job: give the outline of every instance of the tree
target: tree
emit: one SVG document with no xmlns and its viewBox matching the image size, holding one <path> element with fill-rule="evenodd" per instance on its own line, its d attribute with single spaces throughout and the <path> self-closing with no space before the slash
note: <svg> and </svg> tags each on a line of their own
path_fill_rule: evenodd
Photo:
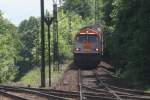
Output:
<svg viewBox="0 0 150 100">
<path fill-rule="evenodd" d="M 16 56 L 16 48 L 14 47 L 15 45 L 15 41 L 13 37 L 13 35 L 16 31 L 16 27 L 13 24 L 3 17 L 3 15 L 0 10 L 0 47 L 1 45 L 0 52 L 0 66 L 1 64 L 0 71 L 0 83 L 6 81 L 13 80 L 15 77 L 17 73 L 17 66 L 16 68 L 14 59 Z"/>
<path fill-rule="evenodd" d="M 63 7 L 65 11 L 74 11 L 75 12 L 84 18 L 86 18 L 90 16 L 91 16 L 91 8 L 90 3 L 86 0 L 64 0 L 64 3 Z"/>
<path fill-rule="evenodd" d="M 37 62 L 39 55 L 39 33 L 40 25 L 39 18 L 31 17 L 27 20 L 23 20 L 20 24 L 18 28 L 18 33 L 20 40 L 20 41 L 22 45 L 20 48 L 18 48 L 19 53 L 18 53 L 20 57 L 24 58 L 22 59 L 18 59 L 18 64 L 20 65 L 24 65 L 21 67 L 23 72 L 24 71 L 25 71 L 30 69 L 34 67 L 30 64 L 32 63 L 33 65 L 36 64 L 37 64 L 38 60 Z"/>
<path fill-rule="evenodd" d="M 150 12 L 149 14 L 150 10 L 149 4 L 150 6 L 150 1 L 146 0 L 129 0 L 131 1 L 125 0 L 113 0 L 112 5 L 113 5 L 113 9 L 110 15 L 111 16 L 111 20 L 107 21 L 108 25 L 107 23 L 108 28 L 112 28 L 107 38 L 108 44 L 107 43 L 110 52 L 111 52 L 114 64 L 120 69 L 122 70 L 121 75 L 122 76 L 130 80 L 130 82 L 136 82 L 140 80 L 140 82 L 150 82 L 148 77 L 150 72 L 150 70 L 148 66 L 150 65 L 149 60 L 150 54 L 148 51 L 150 50 L 149 41 L 150 43 L 150 39 L 149 32 L 150 34 L 150 29 L 148 28 L 150 24 L 149 20 Z"/>
</svg>

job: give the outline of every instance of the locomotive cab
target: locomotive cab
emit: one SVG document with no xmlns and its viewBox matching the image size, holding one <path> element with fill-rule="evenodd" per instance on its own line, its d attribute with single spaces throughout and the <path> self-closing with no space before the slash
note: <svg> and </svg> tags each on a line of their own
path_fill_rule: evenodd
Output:
<svg viewBox="0 0 150 100">
<path fill-rule="evenodd" d="M 74 62 L 79 65 L 97 65 L 100 61 L 101 56 L 102 52 L 102 42 L 101 35 L 96 31 L 92 29 L 88 28 L 83 28 L 85 29 L 81 29 L 79 33 L 76 35 L 75 40 L 74 56 Z"/>
</svg>

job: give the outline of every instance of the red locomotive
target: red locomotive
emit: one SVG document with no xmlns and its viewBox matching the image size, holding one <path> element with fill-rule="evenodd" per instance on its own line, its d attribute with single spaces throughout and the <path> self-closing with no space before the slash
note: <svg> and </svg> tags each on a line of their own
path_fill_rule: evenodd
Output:
<svg viewBox="0 0 150 100">
<path fill-rule="evenodd" d="M 75 64 L 80 65 L 96 65 L 100 63 L 101 58 L 103 54 L 103 47 L 104 49 L 103 42 L 103 34 L 101 28 L 95 25 L 91 25 L 93 26 L 88 26 L 81 29 L 80 30 L 76 35 L 75 38 L 75 45 L 73 53 L 74 51 L 74 60 Z"/>
</svg>

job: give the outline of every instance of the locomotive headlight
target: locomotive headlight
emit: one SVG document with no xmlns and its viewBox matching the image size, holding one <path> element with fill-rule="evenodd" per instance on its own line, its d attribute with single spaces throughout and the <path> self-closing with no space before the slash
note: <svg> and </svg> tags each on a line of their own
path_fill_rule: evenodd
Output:
<svg viewBox="0 0 150 100">
<path fill-rule="evenodd" d="M 80 51 L 80 48 L 75 48 L 76 51 Z"/>
<path fill-rule="evenodd" d="M 99 51 L 99 49 L 97 48 L 94 50 Z"/>
</svg>

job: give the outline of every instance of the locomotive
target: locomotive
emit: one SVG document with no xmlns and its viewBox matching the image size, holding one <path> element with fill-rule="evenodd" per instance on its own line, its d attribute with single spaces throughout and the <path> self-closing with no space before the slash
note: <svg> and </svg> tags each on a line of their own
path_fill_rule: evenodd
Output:
<svg viewBox="0 0 150 100">
<path fill-rule="evenodd" d="M 73 51 L 74 55 L 74 60 L 75 64 L 80 65 L 95 65 L 99 64 L 102 57 L 104 48 L 103 41 L 103 35 L 102 31 L 100 27 L 95 25 L 91 25 L 91 26 L 84 27 L 81 29 L 79 31 L 75 36 L 75 42 L 74 46 L 75 46 Z"/>
</svg>

